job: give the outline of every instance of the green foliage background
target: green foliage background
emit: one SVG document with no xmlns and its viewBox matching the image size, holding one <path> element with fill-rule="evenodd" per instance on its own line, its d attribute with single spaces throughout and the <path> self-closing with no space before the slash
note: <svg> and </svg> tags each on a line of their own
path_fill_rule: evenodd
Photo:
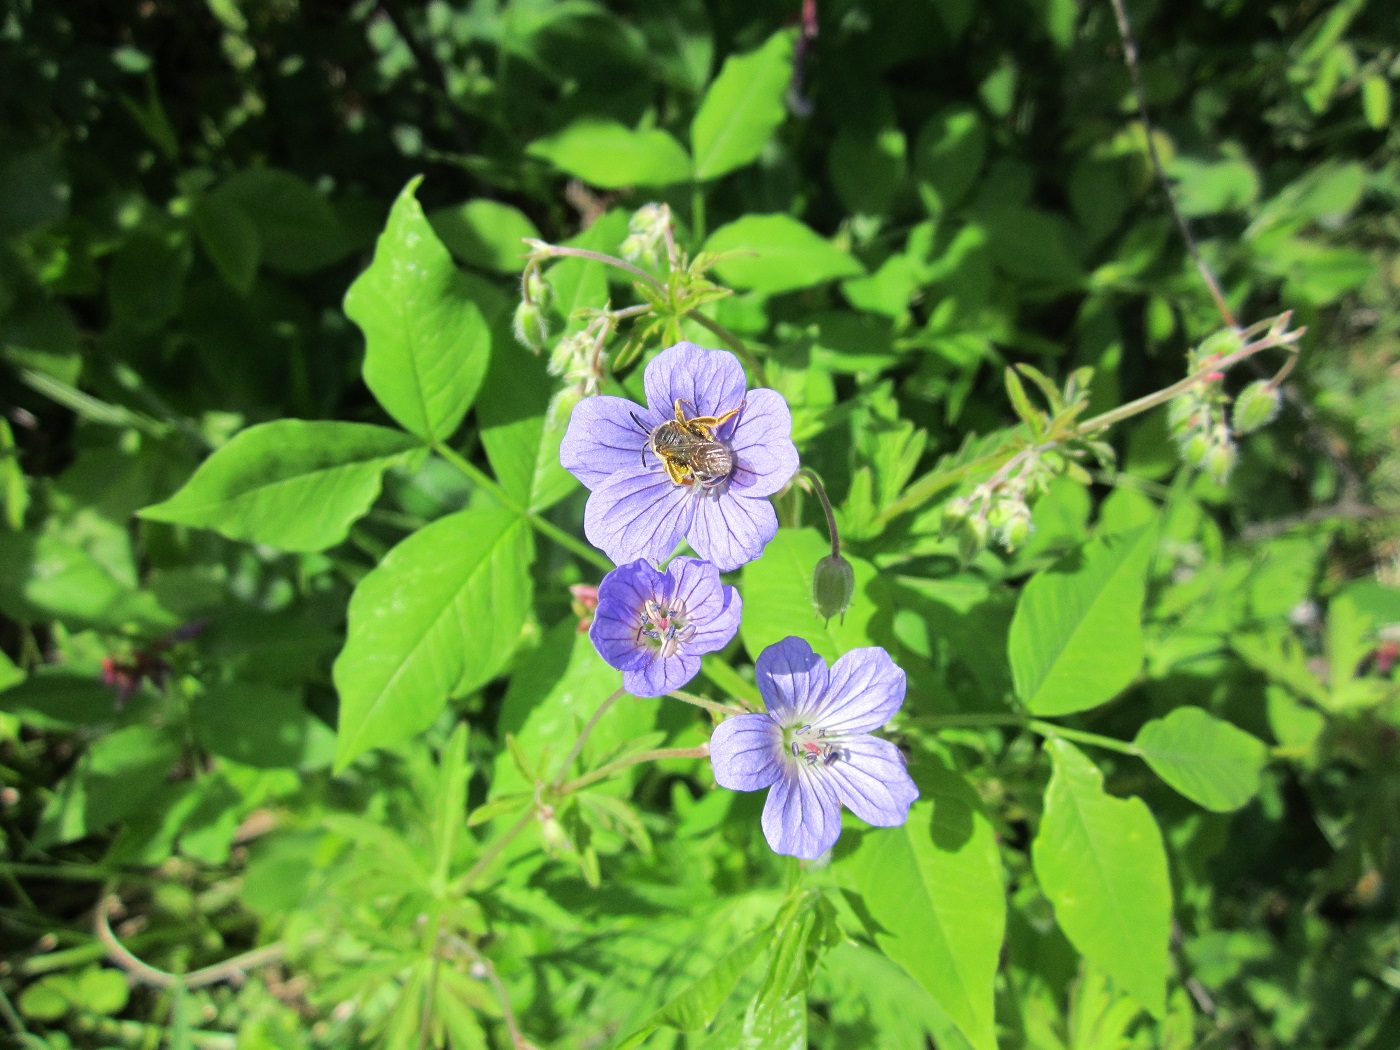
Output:
<svg viewBox="0 0 1400 1050">
<path fill-rule="evenodd" d="M 983 459 L 1020 435 L 1004 366 L 1029 363 L 1059 383 L 1092 366 L 1091 415 L 1181 379 L 1186 352 L 1222 326 L 1152 174 L 1110 3 L 1069 0 L 822 0 L 804 35 L 801 3 L 237 0 L 9 3 L 0 36 L 0 656 L 0 1021 L 24 1047 L 488 1047 L 1392 1047 L 1400 1043 L 1398 704 L 1400 445 L 1400 142 L 1390 100 L 1400 66 L 1400 11 L 1382 2 L 1131 4 L 1158 147 L 1179 203 L 1242 324 L 1290 311 L 1308 330 L 1279 421 L 1245 440 L 1227 486 L 1180 464 L 1160 408 L 1109 432 L 1119 468 L 1059 479 L 1035 504 L 1030 542 L 966 559 L 941 531 L 944 502 L 986 478 Z M 827 624 L 811 612 L 810 571 L 826 549 L 820 507 L 796 488 L 778 497 L 780 535 L 741 573 L 743 631 L 691 686 L 712 699 L 756 699 L 751 662 L 768 643 L 798 633 L 829 659 L 857 645 L 886 646 L 910 677 L 896 735 L 922 792 L 905 828 L 872 830 L 850 820 L 831 861 L 800 867 L 770 853 L 758 829 L 761 798 L 717 790 L 704 759 L 628 760 L 652 749 L 693 749 L 708 739 L 708 717 L 673 700 L 622 700 L 574 750 L 582 726 L 619 684 L 580 631 L 569 585 L 596 583 L 608 564 L 582 540 L 583 491 L 558 465 L 561 382 L 510 333 L 528 237 L 616 255 L 638 206 L 668 203 L 684 251 L 720 253 L 712 279 L 735 293 L 695 308 L 741 339 L 793 408 L 798 449 L 827 482 L 858 585 L 853 607 Z M 652 303 L 656 314 L 614 340 L 608 390 L 639 395 L 641 360 L 680 336 L 719 346 L 712 329 L 601 264 L 574 257 L 548 265 L 550 345 L 601 307 Z M 1278 366 L 1261 356 L 1225 378 L 1231 392 Z"/>
</svg>

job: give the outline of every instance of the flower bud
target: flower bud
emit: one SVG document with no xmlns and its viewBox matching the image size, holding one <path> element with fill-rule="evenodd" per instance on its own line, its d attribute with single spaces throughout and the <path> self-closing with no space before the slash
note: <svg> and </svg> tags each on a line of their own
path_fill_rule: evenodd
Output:
<svg viewBox="0 0 1400 1050">
<path fill-rule="evenodd" d="M 1267 425 L 1278 415 L 1282 399 L 1277 388 L 1269 381 L 1261 380 L 1250 384 L 1237 396 L 1233 409 L 1232 421 L 1235 433 L 1241 435 L 1250 433 Z"/>
<path fill-rule="evenodd" d="M 1201 343 L 1197 352 L 1199 361 L 1203 364 L 1213 358 L 1227 356 L 1241 349 L 1243 345 L 1243 340 L 1239 332 L 1231 327 L 1216 332 Z"/>
<path fill-rule="evenodd" d="M 593 341 L 585 329 L 558 340 L 551 354 L 547 370 L 552 376 L 571 376 L 582 367 L 590 352 Z"/>
<path fill-rule="evenodd" d="M 1237 459 L 1237 452 L 1234 443 L 1225 435 L 1223 440 L 1217 440 L 1206 454 L 1203 466 L 1217 484 L 1224 485 L 1227 481 Z"/>
<path fill-rule="evenodd" d="M 949 501 L 943 506 L 940 533 L 945 537 L 961 530 L 963 524 L 967 519 L 971 510 L 970 502 L 965 498 L 960 497 Z"/>
<path fill-rule="evenodd" d="M 818 613 L 828 622 L 833 616 L 842 615 L 849 608 L 855 587 L 854 570 L 850 563 L 839 554 L 825 556 L 818 562 L 813 574 L 813 601 Z"/>
<path fill-rule="evenodd" d="M 1003 546 L 1009 551 L 1014 551 L 1025 543 L 1033 529 L 1031 511 L 1025 503 L 1019 501 L 1009 505 L 1008 510 L 998 528 L 998 536 Z"/>
<path fill-rule="evenodd" d="M 960 528 L 958 538 L 959 556 L 964 563 L 970 563 L 985 548 L 988 531 L 987 519 L 980 516 L 974 516 L 966 520 Z"/>
<path fill-rule="evenodd" d="M 541 831 L 543 846 L 546 852 L 552 856 L 556 856 L 573 851 L 573 845 L 559 820 L 551 814 L 541 820 Z"/>
<path fill-rule="evenodd" d="M 1211 447 L 1210 439 L 1205 432 L 1194 432 L 1184 444 L 1182 450 L 1183 459 L 1191 466 L 1200 466 Z"/>
<path fill-rule="evenodd" d="M 543 305 L 528 299 L 522 299 L 515 311 L 513 319 L 513 331 L 517 341 L 536 354 L 540 353 L 544 347 L 549 335 L 547 322 Z"/>
</svg>

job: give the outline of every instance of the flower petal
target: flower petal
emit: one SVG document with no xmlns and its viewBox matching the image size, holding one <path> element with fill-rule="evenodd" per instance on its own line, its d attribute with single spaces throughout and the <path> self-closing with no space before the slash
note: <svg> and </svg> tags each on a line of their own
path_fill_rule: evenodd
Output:
<svg viewBox="0 0 1400 1050">
<path fill-rule="evenodd" d="M 900 825 L 906 821 L 910 806 L 918 798 L 919 792 L 908 772 L 902 755 L 896 746 L 888 741 L 865 734 L 861 734 L 840 744 L 842 752 L 838 760 L 820 770 L 832 781 L 839 800 L 868 824 L 884 827 Z"/>
<path fill-rule="evenodd" d="M 647 409 L 621 397 L 598 395 L 581 399 L 573 408 L 567 430 L 560 446 L 560 463 L 589 489 L 595 489 L 619 471 L 640 472 L 643 468 L 643 452 L 651 430 L 658 422 Z M 633 412 L 644 422 L 645 432 L 632 418 Z"/>
<path fill-rule="evenodd" d="M 777 853 L 807 859 L 816 859 L 834 844 L 841 831 L 840 804 L 832 784 L 817 770 L 802 763 L 784 765 L 782 777 L 775 782 L 768 796 L 762 817 L 762 827 L 770 847 Z"/>
<path fill-rule="evenodd" d="M 746 379 L 742 366 L 734 355 L 726 351 L 705 349 L 684 340 L 663 351 L 647 365 L 644 375 L 644 386 L 648 404 L 657 418 L 673 418 L 677 398 L 689 403 L 683 407 L 687 417 L 718 416 L 739 407 L 744 398 Z"/>
<path fill-rule="evenodd" d="M 742 496 L 731 490 L 699 494 L 695 499 L 694 517 L 686 534 L 692 546 L 701 557 L 713 562 L 720 571 L 730 571 L 756 559 L 770 540 L 776 535 L 778 527 L 776 512 L 767 498 Z"/>
<path fill-rule="evenodd" d="M 613 570 L 604 577 L 598 588 L 598 602 L 589 636 L 600 655 L 610 666 L 623 671 L 633 670 L 647 663 L 650 653 L 639 632 L 642 608 L 665 577 L 645 560 L 637 560 Z"/>
<path fill-rule="evenodd" d="M 619 564 L 642 558 L 658 562 L 671 553 L 692 523 L 695 502 L 688 489 L 672 484 L 663 471 L 649 474 L 618 473 L 592 492 L 585 507 L 584 530 L 588 539 Z"/>
<path fill-rule="evenodd" d="M 835 662 L 830 671 L 830 683 L 820 705 L 803 715 L 830 735 L 865 733 L 884 725 L 902 705 L 906 688 L 906 676 L 882 647 L 867 647 L 851 650 Z"/>
<path fill-rule="evenodd" d="M 722 584 L 718 569 L 710 562 L 687 557 L 677 557 L 668 564 L 666 572 L 670 585 L 670 596 L 684 604 L 687 618 L 695 627 L 695 633 L 684 645 L 685 652 L 699 654 L 717 651 L 725 646 L 734 636 L 739 626 L 742 602 L 735 588 Z"/>
<path fill-rule="evenodd" d="M 682 653 L 663 658 L 659 652 L 648 651 L 644 662 L 623 673 L 623 685 L 628 692 L 637 697 L 659 697 L 682 687 L 698 674 L 701 664 L 699 656 Z"/>
<path fill-rule="evenodd" d="M 725 720 L 713 732 L 710 742 L 710 755 L 717 783 L 732 790 L 751 791 L 768 787 L 780 777 L 782 772 L 782 733 L 776 723 L 766 714 L 741 714 Z"/>
<path fill-rule="evenodd" d="M 792 421 L 790 409 L 780 393 L 768 389 L 759 389 L 748 392 L 743 410 L 734 422 L 732 433 L 726 438 L 734 456 L 735 466 L 731 482 L 732 487 L 747 496 L 767 496 L 776 493 L 794 476 L 800 464 L 797 450 L 791 439 Z"/>
<path fill-rule="evenodd" d="M 765 648 L 755 662 L 756 681 L 768 711 L 781 723 L 815 708 L 828 689 L 829 674 L 825 662 L 805 640 L 791 636 Z"/>
</svg>

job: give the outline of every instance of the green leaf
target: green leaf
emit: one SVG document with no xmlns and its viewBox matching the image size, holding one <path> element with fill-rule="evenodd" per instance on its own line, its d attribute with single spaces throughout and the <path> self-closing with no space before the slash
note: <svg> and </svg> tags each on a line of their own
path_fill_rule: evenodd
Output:
<svg viewBox="0 0 1400 1050">
<path fill-rule="evenodd" d="M 726 955 L 708 972 L 687 989 L 674 997 L 650 1017 L 639 1030 L 620 1044 L 618 1050 L 630 1050 L 641 1045 L 645 1038 L 660 1027 L 667 1027 L 686 1032 L 704 1029 L 712 1023 L 720 1007 L 732 992 L 740 977 L 767 947 L 770 940 L 770 929 L 766 927 L 752 934 Z"/>
<path fill-rule="evenodd" d="M 1156 535 L 1155 524 L 1098 539 L 1032 577 L 1020 595 L 1011 627 L 1008 648 L 1016 694 L 1033 714 L 1058 715 L 1090 709 L 1110 700 L 1135 679 L 1146 651 L 1141 626 L 1147 567 Z"/>
<path fill-rule="evenodd" d="M 1359 580 L 1348 585 L 1329 602 L 1327 612 L 1327 652 L 1331 682 L 1336 686 L 1355 676 L 1362 661 L 1375 645 L 1377 629 L 1386 625 L 1400 623 L 1400 589 L 1390 587 L 1373 580 Z"/>
<path fill-rule="evenodd" d="M 578 488 L 578 483 L 560 464 L 559 449 L 567 424 L 567 416 L 555 420 L 550 412 L 555 382 L 548 376 L 544 360 L 507 343 L 500 353 L 494 353 L 477 410 L 481 441 L 500 486 L 520 504 L 535 512 L 545 510 Z"/>
<path fill-rule="evenodd" d="M 120 323 L 141 334 L 153 334 L 177 313 L 182 300 L 185 279 L 190 263 L 189 248 L 182 235 L 174 230 L 163 232 L 140 228 L 130 236 L 114 256 L 108 276 L 108 299 L 113 316 Z"/>
<path fill-rule="evenodd" d="M 578 120 L 555 134 L 535 141 L 527 147 L 526 153 L 547 161 L 562 171 L 601 189 L 618 189 L 633 186 L 664 186 L 691 178 L 691 159 L 679 142 L 666 132 L 658 129 L 633 131 L 617 121 L 588 117 Z"/>
<path fill-rule="evenodd" d="M 804 224 L 785 213 L 747 215 L 714 231 L 704 246 L 705 252 L 734 253 L 716 264 L 715 271 L 727 282 L 736 287 L 774 294 L 812 286 L 840 278 L 864 274 L 864 266 L 846 251 L 833 245 Z"/>
<path fill-rule="evenodd" d="M 700 181 L 713 179 L 754 161 L 786 116 L 785 96 L 792 78 L 794 33 L 785 28 L 775 34 L 758 49 L 747 54 L 731 56 L 705 94 L 691 126 L 691 140 L 695 161 L 695 178 Z"/>
<path fill-rule="evenodd" d="M 792 634 L 805 640 L 830 663 L 848 650 L 871 644 L 867 631 L 877 608 L 869 592 L 878 575 L 871 563 L 852 555 L 844 555 L 855 569 L 855 589 L 852 604 L 843 616 L 824 622 L 813 605 L 812 578 L 818 560 L 830 554 L 830 545 L 815 528 L 781 529 L 759 559 L 743 566 L 740 588 L 745 607 L 740 629 L 745 648 L 755 659 L 766 647 Z"/>
<path fill-rule="evenodd" d="M 487 199 L 477 199 L 452 207 L 437 209 L 428 215 L 429 222 L 440 239 L 453 255 L 466 264 L 503 273 L 515 273 L 523 270 L 527 250 L 522 238 L 540 238 L 540 232 L 527 215 L 511 205 Z"/>
<path fill-rule="evenodd" d="M 262 262 L 276 271 L 292 274 L 310 273 L 340 261 L 355 245 L 327 198 L 298 176 L 279 169 L 263 168 L 236 173 L 209 196 L 217 201 L 216 207 L 227 205 L 235 207 L 250 219 L 260 241 Z"/>
<path fill-rule="evenodd" d="M 1206 808 L 1220 813 L 1240 809 L 1258 793 L 1262 769 L 1269 758 L 1266 746 L 1254 736 L 1198 707 L 1188 706 L 1176 709 L 1164 718 L 1148 721 L 1138 732 L 1135 745 L 1144 759 L 1160 777 L 1182 794 Z"/>
<path fill-rule="evenodd" d="M 933 758 L 914 770 L 923 798 L 913 806 L 903 827 L 865 831 L 854 851 L 836 860 L 837 878 L 860 894 L 870 918 L 877 924 L 873 936 L 878 946 L 916 979 L 977 1050 L 995 1050 L 994 988 L 1006 917 L 1001 861 L 993 830 L 968 782 Z"/>
<path fill-rule="evenodd" d="M 7 655 L 0 651 L 0 692 L 4 692 L 15 686 L 23 683 L 26 679 L 26 673 L 15 665 Z"/>
<path fill-rule="evenodd" d="M 396 201 L 376 246 L 373 264 L 355 280 L 345 297 L 344 312 L 363 330 L 366 341 L 364 380 L 386 411 L 407 430 L 430 442 L 445 440 L 457 429 L 483 381 L 490 354 L 490 331 L 465 282 L 426 219 L 414 194 L 420 179 L 411 180 Z"/>
<path fill-rule="evenodd" d="M 1034 870 L 1044 892 L 1053 904 L 1058 924 L 1074 946 L 1155 1017 L 1164 1016 L 1171 913 L 1171 891 L 1162 836 L 1147 806 L 1139 798 L 1119 799 L 1104 793 L 1102 773 L 1079 750 L 1063 740 L 1053 739 L 1045 744 L 1055 767 L 1046 795 L 1043 817 L 1032 850 Z"/>
<path fill-rule="evenodd" d="M 619 672 L 602 661 L 587 634 L 577 632 L 577 622 L 570 617 L 548 630 L 535 650 L 521 655 L 502 704 L 496 733 L 513 735 L 517 749 L 533 763 L 537 774 L 553 777 L 585 724 L 621 683 Z M 601 756 L 614 754 L 654 729 L 660 700 L 623 697 L 604 714 L 590 735 L 580 760 L 582 769 Z M 533 787 L 508 753 L 498 754 L 489 794 L 490 798 Z"/>
<path fill-rule="evenodd" d="M 148 631 L 170 629 L 175 620 L 151 593 L 134 589 L 131 579 L 124 578 L 118 560 L 129 561 L 130 551 L 125 543 L 117 558 L 100 559 L 97 549 L 85 547 L 54 531 L 36 535 L 29 533 L 8 534 L 0 544 L 0 610 L 14 619 L 33 623 L 54 619 L 76 626 L 95 626 L 120 629 L 136 626 Z"/>
<path fill-rule="evenodd" d="M 344 540 L 352 523 L 367 511 L 379 494 L 383 473 L 421 446 L 416 438 L 390 428 L 358 423 L 285 419 L 246 428 L 212 454 L 174 496 L 139 512 L 145 519 L 212 529 L 229 538 L 300 552 L 321 551 Z"/>
<path fill-rule="evenodd" d="M 914 174 L 929 210 L 937 212 L 945 211 L 959 204 L 975 184 L 983 166 L 987 142 L 987 134 L 982 119 L 973 107 L 955 107 L 941 112 L 929 119 L 917 136 L 913 157 Z"/>
<path fill-rule="evenodd" d="M 115 717 L 115 695 L 112 689 L 104 685 L 95 669 L 89 674 L 83 674 L 66 665 L 49 665 L 38 668 L 22 682 L 11 684 L 0 699 L 0 710 L 16 715 L 24 722 L 48 729 L 69 729 L 81 726 L 92 726 Z"/>
<path fill-rule="evenodd" d="M 246 295 L 252 290 L 262 256 L 262 239 L 255 222 L 229 195 L 216 193 L 200 197 L 195 201 L 191 216 L 194 229 L 207 255 L 222 278 L 235 290 Z"/>
<path fill-rule="evenodd" d="M 190 705 L 190 722 L 195 739 L 211 753 L 247 765 L 262 768 L 285 767 L 307 769 L 328 766 L 334 754 L 334 733 L 304 707 L 300 691 L 254 683 L 235 681 L 212 686 Z"/>
<path fill-rule="evenodd" d="M 494 508 L 473 508 L 441 518 L 403 540 L 358 584 L 350 601 L 346 643 L 333 667 L 334 680 L 341 699 L 336 765 L 339 770 L 369 748 L 403 742 L 430 726 L 452 696 L 463 696 L 494 676 L 514 653 L 531 600 L 529 525 L 517 515 Z"/>
<path fill-rule="evenodd" d="M 135 725 L 115 731 L 97 740 L 60 785 L 41 816 L 35 844 L 42 847 L 81 839 L 142 811 L 147 800 L 162 789 L 182 749 L 175 735 L 144 725 Z"/>
</svg>

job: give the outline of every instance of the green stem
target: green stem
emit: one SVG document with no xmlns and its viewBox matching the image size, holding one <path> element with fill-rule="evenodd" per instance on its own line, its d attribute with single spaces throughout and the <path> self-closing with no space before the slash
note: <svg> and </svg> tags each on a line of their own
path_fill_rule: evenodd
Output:
<svg viewBox="0 0 1400 1050">
<path fill-rule="evenodd" d="M 841 549 L 839 535 L 833 508 L 823 484 L 815 471 L 807 467 L 802 467 L 800 472 L 807 480 L 812 490 L 819 500 L 825 513 L 831 550 L 831 556 L 835 558 L 840 556 Z"/>
<path fill-rule="evenodd" d="M 568 755 L 560 767 L 555 779 L 556 785 L 560 783 L 567 774 L 573 764 L 581 754 L 588 738 L 606 713 L 622 696 L 626 695 L 626 690 L 620 688 L 610 695 L 596 710 L 584 727 Z"/>
<path fill-rule="evenodd" d="M 752 710 L 761 710 L 762 706 L 759 693 L 755 685 L 745 680 L 718 653 L 702 656 L 702 674 L 721 691 L 730 695 Z"/>
<path fill-rule="evenodd" d="M 524 517 L 536 531 L 607 574 L 614 566 L 605 556 L 541 516 L 522 506 L 507 493 L 495 480 L 447 445 L 439 443 L 433 446 L 436 452 L 472 481 L 484 489 L 506 508 Z"/>
<path fill-rule="evenodd" d="M 529 241 L 544 257 L 574 257 L 594 261 L 620 269 L 645 282 L 656 291 L 664 294 L 667 288 L 653 275 L 629 262 L 607 254 L 587 249 L 555 245 L 537 241 Z"/>
<path fill-rule="evenodd" d="M 678 690 L 673 690 L 668 695 L 674 698 L 717 714 L 741 714 L 746 713 L 745 709 L 734 705 L 724 704 Z"/>
<path fill-rule="evenodd" d="M 745 360 L 753 374 L 755 381 L 761 385 L 767 385 L 766 372 L 760 360 L 739 337 L 717 322 L 702 313 L 697 309 L 685 311 L 685 315 L 707 329 L 729 345 L 732 350 Z"/>
<path fill-rule="evenodd" d="M 493 841 L 472 866 L 456 883 L 453 889 L 453 896 L 464 896 L 475 882 L 500 855 L 514 839 L 536 820 L 536 809 L 532 806 L 524 811 L 519 819 L 505 832 Z"/>
<path fill-rule="evenodd" d="M 558 791 L 561 795 L 566 795 L 611 776 L 615 773 L 631 766 L 645 762 L 669 759 L 702 758 L 709 754 L 708 744 L 690 748 L 666 748 L 649 750 L 623 757 L 559 786 Z"/>
<path fill-rule="evenodd" d="M 706 235 L 706 207 L 703 186 L 697 181 L 692 183 L 691 204 L 691 219 L 692 235 L 697 243 L 703 242 Z"/>
<path fill-rule="evenodd" d="M 1135 744 L 1094 733 L 1065 727 L 1017 713 L 969 713 L 964 714 L 926 716 L 916 719 L 919 725 L 930 729 L 970 728 L 996 726 L 1008 726 L 1030 730 L 1044 737 L 1065 739 L 1141 758 L 1141 751 Z"/>
</svg>

